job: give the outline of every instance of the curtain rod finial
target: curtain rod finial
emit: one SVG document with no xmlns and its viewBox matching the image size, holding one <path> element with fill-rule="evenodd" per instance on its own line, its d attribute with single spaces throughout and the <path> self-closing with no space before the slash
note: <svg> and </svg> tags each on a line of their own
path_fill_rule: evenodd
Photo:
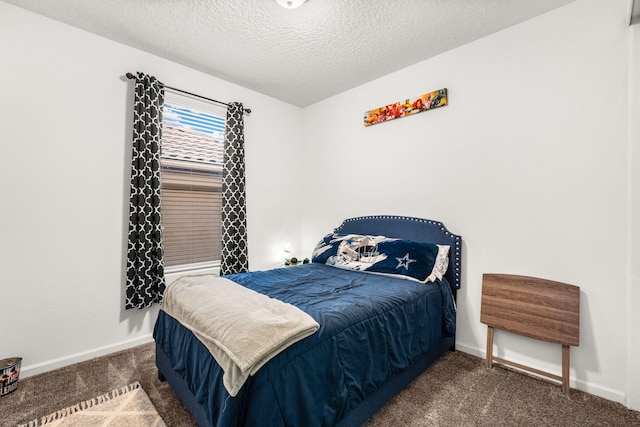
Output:
<svg viewBox="0 0 640 427">
<path fill-rule="evenodd" d="M 134 79 L 135 77 L 131 72 L 127 72 L 126 75 L 127 78 L 130 79 Z"/>
</svg>

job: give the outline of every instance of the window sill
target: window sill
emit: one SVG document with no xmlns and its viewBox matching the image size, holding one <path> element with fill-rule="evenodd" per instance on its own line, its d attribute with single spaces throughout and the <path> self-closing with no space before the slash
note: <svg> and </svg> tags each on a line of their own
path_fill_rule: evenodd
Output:
<svg viewBox="0 0 640 427">
<path fill-rule="evenodd" d="M 175 266 L 169 267 L 165 269 L 165 281 L 167 285 L 179 278 L 183 276 L 208 274 L 219 275 L 220 269 L 220 262 L 215 262 L 213 263 L 204 263 Z"/>
</svg>

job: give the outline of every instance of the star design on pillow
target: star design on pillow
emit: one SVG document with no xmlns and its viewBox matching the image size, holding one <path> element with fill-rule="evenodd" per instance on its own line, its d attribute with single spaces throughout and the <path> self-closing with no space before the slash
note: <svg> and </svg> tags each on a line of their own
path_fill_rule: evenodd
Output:
<svg viewBox="0 0 640 427">
<path fill-rule="evenodd" d="M 395 257 L 399 263 L 396 269 L 401 269 L 399 268 L 404 267 L 407 271 L 409 268 L 409 264 L 417 261 L 414 259 L 410 259 L 409 257 L 409 253 L 407 253 L 404 257 L 400 258 Z"/>
</svg>

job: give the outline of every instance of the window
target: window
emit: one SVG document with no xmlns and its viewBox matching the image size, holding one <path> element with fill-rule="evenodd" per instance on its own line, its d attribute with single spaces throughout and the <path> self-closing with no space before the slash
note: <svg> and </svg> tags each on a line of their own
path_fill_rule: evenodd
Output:
<svg viewBox="0 0 640 427">
<path fill-rule="evenodd" d="M 220 261 L 221 241 L 221 211 L 223 152 L 223 144 L 226 110 L 215 105 L 176 93 L 165 91 L 165 102 L 163 107 L 162 150 L 161 160 L 162 166 L 162 218 L 164 234 L 165 267 L 170 271 L 192 269 L 218 265 Z"/>
</svg>

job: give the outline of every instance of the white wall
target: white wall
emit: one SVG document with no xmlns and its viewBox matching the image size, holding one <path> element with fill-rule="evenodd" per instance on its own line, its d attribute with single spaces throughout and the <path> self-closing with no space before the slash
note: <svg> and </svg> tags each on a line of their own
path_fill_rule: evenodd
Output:
<svg viewBox="0 0 640 427">
<path fill-rule="evenodd" d="M 628 358 L 627 397 L 627 406 L 640 411 L 640 364 L 637 360 L 640 356 L 640 334 L 637 329 L 640 322 L 640 267 L 640 208 L 640 24 L 636 24 L 629 29 L 630 45 L 629 53 L 630 59 L 629 75 L 631 75 L 629 129 L 629 161 L 630 169 L 629 178 L 630 188 L 629 197 L 631 201 L 628 220 L 630 229 L 630 249 L 629 254 L 630 276 L 627 284 L 628 288 L 627 309 L 629 313 L 627 324 L 629 344 Z"/>
<path fill-rule="evenodd" d="M 317 240 L 347 217 L 374 214 L 397 214 L 441 220 L 453 232 L 463 236 L 463 289 L 459 292 L 457 348 L 484 358 L 487 328 L 479 322 L 482 273 L 494 272 L 535 276 L 581 286 L 581 346 L 572 349 L 572 386 L 624 403 L 627 390 L 627 376 L 630 308 L 626 304 L 627 287 L 628 179 L 627 175 L 628 3 L 624 1 L 579 0 L 562 8 L 305 108 L 303 169 L 307 177 L 303 206 L 303 247 L 310 252 Z M 364 111 L 447 86 L 450 106 L 366 128 L 361 123 Z M 497 332 L 496 355 L 553 372 L 560 373 L 560 346 Z"/>
<path fill-rule="evenodd" d="M 132 82 L 123 77 L 126 72 L 144 71 L 173 86 L 226 101 L 241 101 L 254 112 L 245 118 L 245 130 L 250 268 L 267 268 L 282 263 L 282 246 L 287 241 L 299 247 L 300 214 L 297 200 L 282 189 L 299 174 L 296 149 L 301 133 L 299 108 L 131 48 L 0 2 L 0 155 L 3 161 L 0 170 L 0 197 L 3 202 L 0 211 L 0 275 L 3 303 L 0 333 L 0 357 L 23 356 L 23 377 L 149 340 L 158 307 L 140 311 L 123 309 L 125 244 L 128 209 L 129 174 L 131 150 Z"/>
</svg>

